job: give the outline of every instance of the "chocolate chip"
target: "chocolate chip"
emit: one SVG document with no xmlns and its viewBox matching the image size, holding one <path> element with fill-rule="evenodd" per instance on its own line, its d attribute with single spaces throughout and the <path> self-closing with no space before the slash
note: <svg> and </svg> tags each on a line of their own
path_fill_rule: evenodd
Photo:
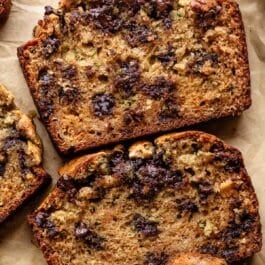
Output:
<svg viewBox="0 0 265 265">
<path fill-rule="evenodd" d="M 195 52 L 195 55 L 192 61 L 192 62 L 189 63 L 189 66 L 191 73 L 196 74 L 204 74 L 203 67 L 207 62 L 209 63 L 211 67 L 215 67 L 218 65 L 219 61 L 218 56 L 217 54 L 212 52 L 208 52 L 204 50 L 200 50 Z"/>
<path fill-rule="evenodd" d="M 110 5 L 103 5 L 99 7 L 91 8 L 89 11 L 89 15 L 96 28 L 105 31 L 105 32 L 114 33 L 118 31 L 122 28 L 123 22 L 123 21 L 120 16 L 115 14 L 115 10 L 114 6 Z"/>
<path fill-rule="evenodd" d="M 109 94 L 105 94 L 101 93 L 103 94 L 98 94 L 92 97 L 92 101 L 94 114 L 98 117 L 102 117 L 104 116 L 111 115 L 112 114 L 112 110 L 115 105 L 115 100 L 113 96 Z"/>
<path fill-rule="evenodd" d="M 192 8 L 193 10 L 196 14 L 195 20 L 195 24 L 203 30 L 205 31 L 218 25 L 219 21 L 218 20 L 218 16 L 220 15 L 222 8 L 220 5 L 218 5 L 209 9 L 204 9 L 204 7 L 203 6 L 199 4 L 200 5 L 192 5 Z"/>
<path fill-rule="evenodd" d="M 193 168 L 188 167 L 183 170 L 192 176 L 196 175 L 195 174 L 195 170 L 194 172 Z"/>
<path fill-rule="evenodd" d="M 3 176 L 5 172 L 5 165 L 2 161 L 0 164 L 0 176 Z"/>
<path fill-rule="evenodd" d="M 51 220 L 49 220 L 50 215 L 46 212 L 40 211 L 40 213 L 39 211 L 35 217 L 35 221 L 38 227 L 45 229 L 47 229 L 48 235 L 48 236 L 53 237 L 57 235 L 58 233 L 55 226 Z"/>
<path fill-rule="evenodd" d="M 148 237 L 157 236 L 159 233 L 159 231 L 157 227 L 158 225 L 158 223 L 154 221 L 151 221 L 145 218 L 141 215 L 140 214 L 136 214 L 133 216 L 133 220 L 132 222 L 135 230 L 140 233 L 146 237 Z"/>
<path fill-rule="evenodd" d="M 142 122 L 144 118 L 144 114 L 140 111 L 136 111 L 130 110 L 124 113 L 124 115 L 123 120 L 126 125 L 128 125 Z"/>
<path fill-rule="evenodd" d="M 98 77 L 99 81 L 104 82 L 108 82 L 109 78 L 108 76 L 104 74 L 100 74 Z"/>
<path fill-rule="evenodd" d="M 43 48 L 42 52 L 45 59 L 48 59 L 53 53 L 57 51 L 60 45 L 60 40 L 55 36 L 49 36 L 47 39 L 43 40 L 42 45 L 43 43 Z"/>
<path fill-rule="evenodd" d="M 54 77 L 53 75 L 49 73 L 48 69 L 44 68 L 39 71 L 38 80 L 43 88 L 43 86 L 47 87 L 54 83 Z"/>
<path fill-rule="evenodd" d="M 63 104 L 67 105 L 75 103 L 80 99 L 80 93 L 78 88 L 72 87 L 67 87 L 65 88 L 61 87 L 59 91 L 59 95 L 60 103 Z"/>
<path fill-rule="evenodd" d="M 38 212 L 38 213 L 35 218 L 35 221 L 36 223 L 39 227 L 44 228 L 46 224 L 46 220 L 48 219 L 49 215 L 45 212 Z"/>
<path fill-rule="evenodd" d="M 212 254 L 210 255 L 216 256 L 218 253 L 218 248 L 215 246 L 209 243 L 205 243 L 207 244 L 202 245 L 200 249 L 203 254 Z"/>
<path fill-rule="evenodd" d="M 95 250 L 100 250 L 104 249 L 103 242 L 104 244 L 105 239 L 97 234 L 97 233 L 91 230 L 85 223 L 81 222 L 80 222 L 76 224 L 75 229 L 75 235 L 77 239 L 79 239 L 84 240 L 88 247 Z"/>
<path fill-rule="evenodd" d="M 216 152 L 224 151 L 224 145 L 221 141 L 217 141 L 215 142 L 214 142 L 210 148 L 210 149 L 209 151 L 213 153 L 218 153 Z"/>
<path fill-rule="evenodd" d="M 179 212 L 177 216 L 178 218 L 182 217 L 182 213 L 187 214 L 191 217 L 193 214 L 194 213 L 198 212 L 198 206 L 193 202 L 187 199 L 188 200 L 179 200 L 179 199 L 175 202 L 177 202 L 177 209 Z"/>
<path fill-rule="evenodd" d="M 169 98 L 168 98 L 164 101 L 162 106 L 161 111 L 159 114 L 159 117 L 161 121 L 165 121 L 169 119 L 174 119 L 179 117 L 180 116 L 179 111 L 179 109 L 176 98 L 171 97 Z"/>
<path fill-rule="evenodd" d="M 178 170 L 174 170 L 176 171 L 170 171 L 162 177 L 162 182 L 164 182 L 164 185 L 168 187 L 177 187 L 182 183 L 183 179 L 183 175 L 182 171 Z"/>
<path fill-rule="evenodd" d="M 87 66 L 85 70 L 85 75 L 86 73 L 87 78 L 92 78 L 95 74 L 96 73 L 95 70 L 94 71 L 92 66 Z"/>
<path fill-rule="evenodd" d="M 168 50 L 165 52 L 160 53 L 156 55 L 156 57 L 161 63 L 166 64 L 171 63 L 169 62 L 174 62 L 175 60 L 175 52 L 173 48 L 172 47 L 168 47 Z"/>
<path fill-rule="evenodd" d="M 171 92 L 175 90 L 176 86 L 176 85 L 173 81 L 169 80 L 168 80 L 164 77 L 157 77 L 154 82 L 153 84 L 144 84 L 142 87 L 142 92 L 152 97 L 153 99 L 158 100 L 159 100 L 164 97 L 168 96 Z"/>
<path fill-rule="evenodd" d="M 202 199 L 206 198 L 211 194 L 213 193 L 213 187 L 210 183 L 206 182 L 201 182 L 203 183 L 199 183 L 198 186 L 198 190 L 199 194 Z"/>
<path fill-rule="evenodd" d="M 235 255 L 237 255 L 238 251 L 238 247 L 236 246 L 232 246 L 234 247 L 227 247 L 227 248 L 220 251 L 219 250 L 219 255 L 225 259 L 225 260 L 229 261 L 233 259 L 234 259 Z"/>
<path fill-rule="evenodd" d="M 59 17 L 59 22 L 60 28 L 64 34 L 66 31 L 66 25 L 64 17 L 64 12 L 60 9 L 54 9 L 53 7 L 49 6 L 45 6 L 45 16 L 47 16 L 53 14 Z"/>
<path fill-rule="evenodd" d="M 158 20 L 156 19 L 160 19 L 167 18 L 172 10 L 173 10 L 173 1 L 171 0 L 153 0 L 148 3 L 150 5 L 146 5 L 147 8 L 146 9 L 148 15 L 152 18 Z"/>
<path fill-rule="evenodd" d="M 221 163 L 222 164 L 224 164 L 224 170 L 230 173 L 236 173 L 238 174 L 243 166 L 243 163 L 240 152 L 235 149 L 233 149 L 229 151 L 219 151 L 215 153 L 215 155 L 214 160 Z"/>
<path fill-rule="evenodd" d="M 45 122 L 47 122 L 50 118 L 54 111 L 54 105 L 53 100 L 49 98 L 41 97 L 37 103 L 40 110 L 42 120 Z"/>
<path fill-rule="evenodd" d="M 45 9 L 45 15 L 49 15 L 54 13 L 54 9 L 50 6 L 46 6 L 44 7 Z"/>
<path fill-rule="evenodd" d="M 143 44 L 151 42 L 155 39 L 157 38 L 157 36 L 155 32 L 154 32 L 149 28 L 145 25 L 142 25 L 138 23 L 135 21 L 132 20 L 128 22 L 124 25 L 125 30 L 123 35 L 125 39 L 129 44 L 132 48 L 139 46 L 141 44 Z"/>
<path fill-rule="evenodd" d="M 139 82 L 140 80 L 140 76 L 139 63 L 138 61 L 133 59 L 129 59 L 129 60 L 123 62 L 119 62 L 119 67 L 118 74 L 114 81 L 114 86 L 118 89 L 125 94 L 126 97 L 134 94 L 133 90 Z"/>
<path fill-rule="evenodd" d="M 224 168 L 227 171 L 231 173 L 239 173 L 241 169 L 242 165 L 242 163 L 241 159 L 230 159 L 232 160 L 228 160 Z"/>
<path fill-rule="evenodd" d="M 75 79 L 77 74 L 77 70 L 75 66 L 69 65 L 71 66 L 68 66 L 62 69 L 62 74 L 63 78 L 65 78 L 69 80 L 71 80 Z"/>
<path fill-rule="evenodd" d="M 145 260 L 144 265 L 166 265 L 168 261 L 169 257 L 169 255 L 164 252 L 158 253 L 152 253 L 148 252 L 146 255 L 146 259 Z"/>
<path fill-rule="evenodd" d="M 75 236 L 80 239 L 81 237 L 82 239 L 86 237 L 89 231 L 87 226 L 86 224 L 81 222 L 82 223 L 77 224 L 75 228 Z"/>
</svg>

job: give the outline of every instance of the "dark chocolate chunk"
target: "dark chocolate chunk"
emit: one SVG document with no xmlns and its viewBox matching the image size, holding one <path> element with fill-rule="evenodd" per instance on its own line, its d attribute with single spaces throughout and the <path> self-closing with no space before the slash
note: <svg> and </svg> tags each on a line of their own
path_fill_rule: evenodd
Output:
<svg viewBox="0 0 265 265">
<path fill-rule="evenodd" d="M 193 168 L 187 167 L 183 170 L 192 176 L 196 175 L 195 174 L 195 170 L 194 172 Z"/>
<path fill-rule="evenodd" d="M 219 250 L 219 255 L 224 258 L 224 259 L 228 261 L 232 259 L 234 259 L 234 258 L 238 252 L 238 246 L 230 246 L 232 247 L 227 247 L 227 248 L 220 251 Z"/>
<path fill-rule="evenodd" d="M 227 171 L 233 173 L 239 173 L 241 169 L 242 165 L 242 163 L 241 159 L 236 159 L 236 158 L 234 159 L 228 160 L 224 168 Z"/>
<path fill-rule="evenodd" d="M 168 261 L 169 257 L 169 255 L 164 252 L 158 253 L 152 253 L 148 252 L 146 255 L 146 259 L 145 260 L 144 265 L 166 265 Z"/>
<path fill-rule="evenodd" d="M 113 96 L 109 94 L 105 94 L 101 93 L 103 94 L 98 94 L 92 97 L 93 111 L 96 116 L 99 117 L 107 116 L 112 114 L 112 110 L 115 105 L 115 100 Z"/>
<path fill-rule="evenodd" d="M 77 239 L 79 239 L 84 240 L 88 247 L 95 250 L 100 250 L 104 249 L 103 242 L 104 244 L 105 239 L 97 234 L 97 233 L 91 230 L 85 223 L 81 222 L 80 222 L 76 224 L 75 229 L 75 235 Z"/>
<path fill-rule="evenodd" d="M 85 70 L 85 75 L 86 73 L 87 78 L 92 78 L 95 74 L 96 73 L 92 66 L 87 66 Z"/>
<path fill-rule="evenodd" d="M 38 78 L 39 83 L 40 81 L 40 86 L 43 87 L 47 87 L 51 86 L 54 82 L 54 77 L 53 75 L 49 73 L 48 69 L 44 68 L 45 69 L 40 70 Z M 47 91 L 46 92 L 47 94 Z"/>
<path fill-rule="evenodd" d="M 64 34 L 66 31 L 66 25 L 64 17 L 64 12 L 60 9 L 54 9 L 53 7 L 49 6 L 45 6 L 45 16 L 47 16 L 53 14 L 59 17 L 59 24 L 62 31 Z"/>
<path fill-rule="evenodd" d="M 156 55 L 156 57 L 161 63 L 166 64 L 171 63 L 169 62 L 174 62 L 175 60 L 175 52 L 173 48 L 172 47 L 168 47 L 168 50 L 165 52 L 160 53 Z"/>
<path fill-rule="evenodd" d="M 62 70 L 62 74 L 63 78 L 70 80 L 72 80 L 76 78 L 77 76 L 77 70 L 75 66 L 70 65 L 68 66 L 63 68 Z"/>
<path fill-rule="evenodd" d="M 215 142 L 214 142 L 210 148 L 210 149 L 209 151 L 213 153 L 215 153 L 219 152 L 224 151 L 224 145 L 221 141 L 217 141 Z"/>
<path fill-rule="evenodd" d="M 70 104 L 76 103 L 80 98 L 80 93 L 78 88 L 72 87 L 67 87 L 65 88 L 61 87 L 59 91 L 59 95 L 60 103 L 63 104 L 69 105 Z"/>
<path fill-rule="evenodd" d="M 198 189 L 199 195 L 201 199 L 207 199 L 208 196 L 213 193 L 214 189 L 213 191 L 213 187 L 210 183 L 206 182 L 202 182 L 198 184 Z"/>
<path fill-rule="evenodd" d="M 231 152 L 221 151 L 215 153 L 215 155 L 214 160 L 218 162 L 224 163 L 224 170 L 230 173 L 236 173 L 238 174 L 243 166 L 243 163 L 240 152 L 235 149 Z"/>
<path fill-rule="evenodd" d="M 110 5 L 103 5 L 103 6 L 92 8 L 89 11 L 89 15 L 96 28 L 105 31 L 105 32 L 114 33 L 118 31 L 122 28 L 123 22 L 123 21 L 119 15 L 115 13 L 115 9 L 114 6 Z"/>
<path fill-rule="evenodd" d="M 134 94 L 133 90 L 138 83 L 139 83 L 140 77 L 139 63 L 138 61 L 133 59 L 130 59 L 124 62 L 119 62 L 119 67 L 118 74 L 114 81 L 114 86 L 124 93 L 126 97 Z"/>
<path fill-rule="evenodd" d="M 203 5 L 199 4 L 197 5 L 192 5 L 192 8 L 195 13 L 196 13 L 195 20 L 195 24 L 203 30 L 205 31 L 218 25 L 219 22 L 218 17 L 220 15 L 222 8 L 220 5 L 215 6 L 209 9 L 208 8 L 204 9 Z"/>
<path fill-rule="evenodd" d="M 43 51 L 43 56 L 47 59 L 55 52 L 57 51 L 60 45 L 60 40 L 55 36 L 49 36 L 47 39 L 43 40 L 42 45 L 43 43 L 43 48 L 42 53 Z"/>
<path fill-rule="evenodd" d="M 218 56 L 217 54 L 212 52 L 208 52 L 204 50 L 200 50 L 195 52 L 195 55 L 191 63 L 189 63 L 189 66 L 191 73 L 196 74 L 204 74 L 202 67 L 208 62 L 212 68 L 217 66 L 219 61 Z"/>
<path fill-rule="evenodd" d="M 126 112 L 125 111 L 123 119 L 125 124 L 128 125 L 142 122 L 144 118 L 144 114 L 140 111 L 136 111 L 130 110 Z"/>
<path fill-rule="evenodd" d="M 168 18 L 170 13 L 173 9 L 173 1 L 171 0 L 151 0 L 146 7 L 146 11 L 149 16 L 154 19 L 159 19 Z"/>
<path fill-rule="evenodd" d="M 201 252 L 204 254 L 210 254 L 214 256 L 216 256 L 217 255 L 219 250 L 218 250 L 217 246 L 212 245 L 209 243 L 207 243 L 201 246 Z"/>
<path fill-rule="evenodd" d="M 3 176 L 5 171 L 5 163 L 1 162 L 0 165 L 0 176 Z"/>
<path fill-rule="evenodd" d="M 49 15 L 54 13 L 54 11 L 53 7 L 49 6 L 46 6 L 44 7 L 45 11 L 45 15 Z"/>
<path fill-rule="evenodd" d="M 180 116 L 179 112 L 179 108 L 177 102 L 177 100 L 175 98 L 171 97 L 172 98 L 167 98 L 164 102 L 162 106 L 161 112 L 159 114 L 160 119 L 163 121 L 165 121 L 169 119 L 174 119 L 179 117 Z"/>
<path fill-rule="evenodd" d="M 109 78 L 108 75 L 104 74 L 100 74 L 98 77 L 99 81 L 104 82 L 108 82 Z"/>
<path fill-rule="evenodd" d="M 46 212 L 41 211 L 39 212 L 38 212 L 35 218 L 35 221 L 38 227 L 45 229 L 47 229 L 47 232 L 50 237 L 53 237 L 57 235 L 58 233 L 55 226 L 51 220 L 49 220 L 49 216 L 51 216 Z"/>
<path fill-rule="evenodd" d="M 185 200 L 179 200 L 175 201 L 177 202 L 177 209 L 179 212 L 177 217 L 181 217 L 183 213 L 188 215 L 191 216 L 195 213 L 198 212 L 198 207 L 195 203 L 190 200 L 186 199 L 188 200 L 183 199 Z"/>
<path fill-rule="evenodd" d="M 132 47 L 136 47 L 142 44 L 148 43 L 153 41 L 157 36 L 155 32 L 154 32 L 149 28 L 145 25 L 142 25 L 136 22 L 136 21 L 130 20 L 132 21 L 127 22 L 124 27 L 125 29 L 123 34 L 125 39 L 129 44 Z"/>
<path fill-rule="evenodd" d="M 157 236 L 159 233 L 158 227 L 158 223 L 154 221 L 151 221 L 139 214 L 135 214 L 133 217 L 133 221 L 132 222 L 135 230 L 143 235 L 147 237 Z"/>
<path fill-rule="evenodd" d="M 161 98 L 166 97 L 172 92 L 176 89 L 176 85 L 173 81 L 169 80 L 168 81 L 165 77 L 161 76 L 156 78 L 153 84 L 144 84 L 142 87 L 142 92 L 150 96 L 154 99 L 156 100 L 160 100 Z"/>
<path fill-rule="evenodd" d="M 53 100 L 52 100 L 48 98 L 41 97 L 38 102 L 38 106 L 40 110 L 42 120 L 45 122 L 49 120 L 50 116 L 53 114 L 54 110 L 54 105 Z"/>
</svg>

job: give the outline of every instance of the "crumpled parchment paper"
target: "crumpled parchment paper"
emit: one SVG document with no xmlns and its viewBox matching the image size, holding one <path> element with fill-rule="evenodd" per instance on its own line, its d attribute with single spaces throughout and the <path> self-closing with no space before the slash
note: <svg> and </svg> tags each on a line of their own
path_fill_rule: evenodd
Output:
<svg viewBox="0 0 265 265">
<path fill-rule="evenodd" d="M 242 152 L 244 156 L 246 166 L 251 177 L 259 199 L 261 219 L 263 224 L 264 240 L 265 238 L 265 126 L 265 0 L 239 0 L 245 26 L 247 36 L 252 82 L 252 92 L 253 104 L 251 108 L 238 118 L 228 118 L 194 127 L 194 128 L 215 134 L 227 142 L 239 148 Z M 50 5 L 57 6 L 58 0 L 13 0 L 12 12 L 6 24 L 0 27 L 0 82 L 7 86 L 15 95 L 17 105 L 26 112 L 36 110 L 24 79 L 16 55 L 16 48 L 23 43 L 31 39 L 32 31 L 38 20 L 42 18 L 45 5 Z M 34 209 L 47 193 L 47 189 L 43 194 L 38 197 L 33 199 L 24 207 L 5 223 L 0 225 L 0 265 L 46 265 L 41 252 L 33 241 L 32 234 L 26 222 L 26 215 Z M 57 169 L 63 162 L 56 152 L 53 147 L 45 129 L 36 116 L 35 121 L 39 133 L 43 141 L 44 147 L 44 166 L 53 178 L 53 184 L 57 179 Z M 265 265 L 265 243 L 262 251 L 255 256 L 251 265 Z"/>
</svg>

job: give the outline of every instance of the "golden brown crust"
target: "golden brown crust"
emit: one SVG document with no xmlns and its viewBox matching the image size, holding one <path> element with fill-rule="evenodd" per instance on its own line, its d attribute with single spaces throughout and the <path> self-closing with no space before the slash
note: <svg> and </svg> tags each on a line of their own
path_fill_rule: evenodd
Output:
<svg viewBox="0 0 265 265">
<path fill-rule="evenodd" d="M 35 31 L 35 39 L 18 48 L 18 55 L 25 77 L 41 116 L 48 130 L 55 145 L 60 152 L 66 154 L 72 152 L 78 152 L 107 144 L 151 134 L 159 132 L 164 132 L 173 129 L 228 116 L 235 116 L 240 114 L 251 105 L 250 88 L 250 79 L 247 49 L 243 24 L 240 12 L 237 3 L 231 0 L 227 0 L 220 4 L 227 10 L 225 16 L 229 17 L 229 26 L 233 33 L 233 42 L 236 42 L 237 51 L 240 56 L 236 54 L 234 60 L 236 62 L 228 62 L 228 65 L 236 63 L 236 72 L 237 96 L 233 96 L 235 91 L 231 93 L 229 101 L 233 98 L 232 103 L 222 102 L 219 107 L 206 103 L 207 107 L 197 107 L 192 110 L 191 104 L 195 104 L 201 97 L 203 105 L 203 95 L 198 93 L 192 96 L 194 100 L 190 99 L 186 106 L 180 104 L 179 109 L 183 108 L 179 117 L 171 118 L 165 122 L 161 122 L 158 118 L 147 123 L 144 121 L 134 126 L 125 126 L 120 124 L 123 115 L 117 115 L 118 119 L 115 125 L 115 134 L 109 133 L 102 127 L 100 131 L 104 131 L 103 135 L 93 138 L 88 131 L 93 131 L 91 127 L 91 123 L 100 124 L 102 123 L 95 117 L 93 121 L 93 114 L 87 114 L 90 110 L 81 109 L 80 112 L 85 117 L 81 125 L 86 129 L 77 131 L 71 124 L 76 122 L 74 117 L 72 122 L 67 121 L 68 125 L 63 129 L 69 131 L 69 135 L 64 136 L 61 131 L 62 125 L 64 126 L 64 122 L 60 116 L 55 116 L 65 107 L 55 104 L 55 115 L 53 119 L 49 120 L 41 107 L 42 96 L 39 91 L 38 84 L 36 80 L 36 69 L 31 66 L 31 51 L 38 50 L 44 40 L 52 34 L 62 34 L 57 32 L 58 17 L 53 14 L 45 16 L 45 20 L 41 21 Z M 211 48 L 215 53 L 225 54 L 231 52 L 228 48 L 212 44 Z M 222 27 L 218 27 L 217 33 L 208 30 L 207 33 L 195 33 L 202 34 L 208 38 L 212 38 L 211 34 L 222 34 Z M 234 55 L 222 55 L 224 61 Z M 205 75 L 213 69 L 204 67 Z M 186 96 L 181 94 L 175 94 L 180 98 L 179 102 Z M 106 119 L 106 124 L 112 121 L 111 117 Z M 214 103 L 220 99 L 212 99 Z M 141 104 L 146 104 L 141 98 Z M 159 111 L 154 106 L 154 112 Z M 231 92 L 220 92 L 225 94 Z M 134 119 L 141 119 L 138 116 Z M 156 100 L 154 104 L 159 104 Z M 141 110 L 141 105 L 137 109 Z M 231 16 L 234 20 L 230 21 Z M 190 76 L 191 80 L 195 77 Z M 149 111 L 146 115 L 150 116 Z M 86 124 L 86 120 L 90 120 Z M 98 128 L 94 126 L 96 131 Z M 129 116 L 130 120 L 133 117 Z M 80 127 L 76 124 L 75 127 Z M 202 29 L 195 29 L 199 31 Z"/>
<path fill-rule="evenodd" d="M 172 203 L 179 201 L 183 208 L 182 202 L 188 200 L 184 216 L 175 213 L 175 207 L 168 208 L 171 203 L 167 204 L 171 199 L 168 194 L 173 194 L 169 190 L 164 193 L 153 195 L 145 203 L 143 194 L 134 194 L 134 190 L 128 190 L 129 197 L 124 197 L 115 193 L 119 186 L 117 178 L 128 165 L 124 167 L 121 159 L 122 146 L 118 146 L 113 150 L 107 150 L 94 154 L 86 155 L 69 162 L 58 171 L 61 177 L 56 187 L 42 204 L 28 219 L 40 246 L 49 265 L 68 265 L 69 259 L 75 264 L 83 265 L 84 260 L 89 258 L 98 264 L 97 251 L 86 252 L 88 246 L 84 246 L 72 236 L 74 227 L 80 222 L 91 224 L 97 223 L 101 224 L 97 233 L 105 235 L 107 245 L 112 243 L 111 235 L 118 233 L 130 225 L 129 221 L 134 212 L 139 212 L 155 221 L 150 223 L 149 229 L 145 233 L 152 230 L 152 224 L 159 224 L 159 237 L 153 236 L 150 245 L 147 237 L 141 241 L 144 251 L 139 250 L 137 245 L 131 242 L 134 235 L 130 229 L 120 236 L 117 244 L 121 244 L 123 238 L 127 238 L 126 244 L 127 248 L 133 248 L 139 264 L 142 256 L 146 255 L 148 265 L 160 259 L 163 265 L 168 261 L 168 265 L 178 264 L 187 265 L 200 264 L 198 260 L 204 265 L 225 265 L 224 260 L 199 254 L 176 254 L 175 252 L 200 252 L 223 258 L 228 262 L 237 261 L 250 257 L 261 249 L 262 240 L 260 219 L 258 211 L 258 202 L 250 179 L 244 166 L 240 152 L 236 149 L 225 144 L 215 136 L 200 132 L 190 131 L 181 133 L 175 133 L 158 137 L 153 143 L 154 161 L 150 156 L 150 150 L 151 142 L 143 141 L 133 144 L 128 150 L 126 156 L 134 166 L 146 160 L 152 172 L 152 178 L 157 178 L 156 170 L 161 170 L 161 160 L 158 161 L 156 155 L 162 152 L 164 161 L 170 161 L 170 168 L 177 166 L 178 170 L 187 170 L 191 176 L 183 182 L 183 190 L 177 190 L 177 198 L 172 199 Z M 202 201 L 200 213 L 196 214 L 198 208 L 186 198 L 190 195 L 194 203 L 194 190 L 189 194 L 188 181 L 204 184 L 209 182 L 214 188 L 214 196 L 207 185 L 203 187 Z M 95 202 L 86 202 L 82 199 L 96 198 L 91 196 L 94 186 L 90 185 L 90 181 L 97 187 L 101 187 L 107 190 L 111 195 L 102 198 Z M 116 212 L 115 204 L 105 205 L 109 199 L 117 195 L 126 198 L 126 205 L 120 213 Z M 67 247 L 60 253 L 59 246 L 64 247 L 64 240 L 60 236 L 62 230 L 66 240 L 72 244 L 72 248 L 81 253 L 80 259 L 68 252 Z M 109 258 L 110 263 L 121 264 L 119 259 L 115 260 L 111 253 L 105 253 Z M 183 222 L 174 232 L 170 230 L 176 223 Z M 145 165 L 135 173 L 137 177 L 144 172 Z M 206 223 L 201 223 L 200 216 L 201 211 L 206 218 Z M 126 212 L 126 222 L 121 225 L 122 214 Z M 136 196 L 137 204 L 131 202 L 130 196 Z M 57 236 L 47 237 L 47 233 L 51 235 L 54 231 L 58 232 Z M 111 220 L 111 212 L 115 213 L 116 221 Z M 126 190 L 126 182 L 124 178 L 122 191 Z M 76 181 L 78 189 L 74 191 L 73 183 Z M 87 210 L 90 206 L 95 207 L 92 213 Z M 209 175 L 202 175 L 205 167 Z M 153 188 L 156 192 L 161 188 L 159 185 Z M 165 216 L 167 209 L 174 212 Z M 133 255 L 130 264 L 136 264 Z M 152 186 L 146 186 L 143 190 L 149 190 Z M 213 198 L 207 203 L 207 195 Z M 195 236 L 203 228 L 203 234 Z M 166 234 L 167 244 L 162 240 Z M 125 254 L 120 250 L 118 246 L 117 253 Z M 183 230 L 189 231 L 184 236 Z M 160 175 L 170 176 L 164 172 Z M 172 240 L 169 235 L 177 237 Z M 167 176 L 162 183 L 168 181 Z M 128 258 L 126 252 L 123 259 Z M 193 189 L 198 184 L 192 184 Z M 121 227 L 118 232 L 115 227 Z M 108 251 L 108 247 L 101 252 Z M 189 227 L 192 222 L 195 226 Z M 117 205 L 125 202 L 119 201 Z M 81 183 L 86 183 L 84 188 Z M 186 216 L 191 209 L 191 214 Z M 199 224 L 199 230 L 195 227 Z M 166 226 L 167 220 L 170 225 Z M 113 228 L 108 229 L 108 225 Z M 165 229 L 169 230 L 168 234 Z"/>
<path fill-rule="evenodd" d="M 6 19 L 8 18 L 10 11 L 12 5 L 11 0 L 0 0 L 0 23 L 5 22 Z"/>
<path fill-rule="evenodd" d="M 208 255 L 197 253 L 179 253 L 177 256 L 172 259 L 173 260 L 169 262 L 168 265 L 226 265 L 228 264 L 224 261 L 226 260 L 221 259 Z"/>
</svg>

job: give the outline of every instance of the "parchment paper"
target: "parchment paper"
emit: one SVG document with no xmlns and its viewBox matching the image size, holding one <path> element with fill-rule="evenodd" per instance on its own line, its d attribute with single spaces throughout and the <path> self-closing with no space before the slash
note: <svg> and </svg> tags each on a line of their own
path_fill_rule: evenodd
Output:
<svg viewBox="0 0 265 265">
<path fill-rule="evenodd" d="M 247 35 L 248 46 L 252 81 L 252 93 L 253 103 L 252 107 L 239 118 L 234 119 L 230 118 L 208 123 L 194 128 L 215 134 L 241 150 L 244 156 L 246 166 L 254 184 L 260 203 L 260 212 L 263 225 L 264 240 L 265 238 L 265 127 L 265 0 L 239 0 Z M 0 28 L 0 82 L 6 85 L 16 95 L 16 104 L 26 112 L 36 109 L 33 103 L 19 66 L 16 54 L 16 48 L 21 44 L 30 39 L 32 35 L 32 30 L 38 20 L 42 18 L 44 5 L 50 5 L 57 6 L 58 0 L 14 0 L 11 15 L 6 24 Z M 32 234 L 26 222 L 26 215 L 34 209 L 40 202 L 47 192 L 40 197 L 32 199 L 27 205 L 20 210 L 10 219 L 0 226 L 0 265 L 44 265 L 46 264 L 39 249 L 35 245 L 32 241 Z M 50 173 L 53 178 L 53 184 L 57 179 L 57 169 L 63 162 L 56 152 L 53 147 L 45 129 L 36 117 L 35 122 L 37 125 L 37 129 L 43 141 L 44 147 L 44 167 Z M 263 250 L 255 256 L 251 264 L 254 265 L 265 265 L 265 243 Z"/>
</svg>

